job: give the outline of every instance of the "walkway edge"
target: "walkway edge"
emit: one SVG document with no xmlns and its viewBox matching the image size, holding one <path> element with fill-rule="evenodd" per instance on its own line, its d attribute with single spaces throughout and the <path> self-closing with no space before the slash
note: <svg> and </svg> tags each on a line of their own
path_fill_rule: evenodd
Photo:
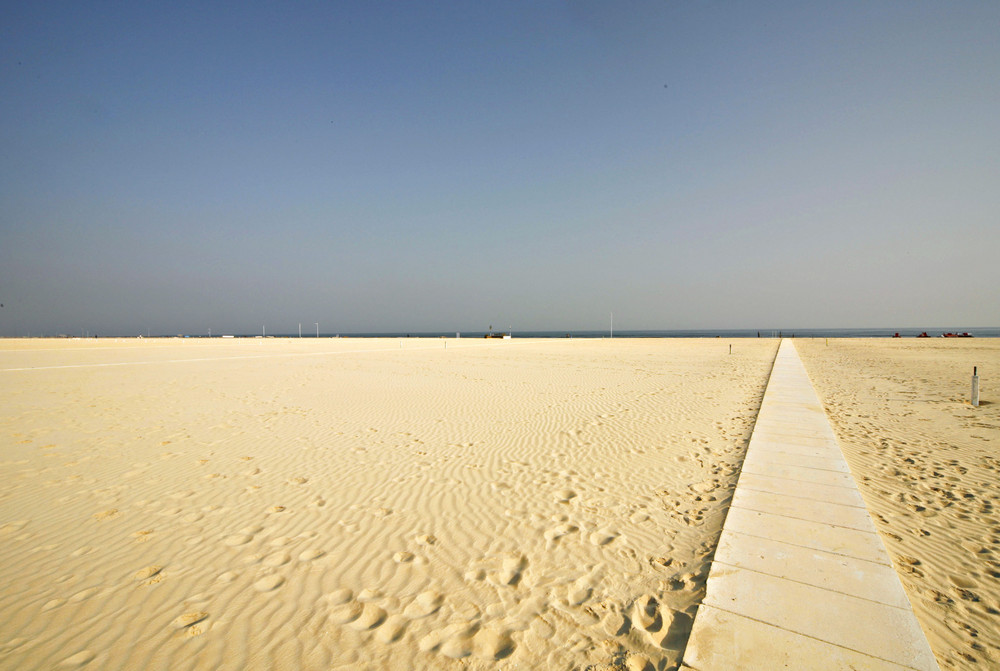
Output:
<svg viewBox="0 0 1000 671">
<path fill-rule="evenodd" d="M 820 401 L 792 342 L 786 339 L 780 343 L 707 581 L 706 597 L 698 609 L 681 668 L 702 671 L 741 669 L 902 669 L 938 671 L 937 663 L 857 488 Z"/>
</svg>

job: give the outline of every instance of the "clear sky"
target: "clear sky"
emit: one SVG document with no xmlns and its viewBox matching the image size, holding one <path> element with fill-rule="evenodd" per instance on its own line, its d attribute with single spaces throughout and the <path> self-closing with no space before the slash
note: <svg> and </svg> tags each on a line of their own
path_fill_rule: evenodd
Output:
<svg viewBox="0 0 1000 671">
<path fill-rule="evenodd" d="M 515 330 L 604 329 L 613 310 L 616 329 L 885 327 L 1000 324 L 1000 2 L 365 2 L 8 2 L 0 25 L 0 335 L 153 333 L 293 332 L 319 321 L 324 332 L 463 330 L 512 325 Z"/>
</svg>

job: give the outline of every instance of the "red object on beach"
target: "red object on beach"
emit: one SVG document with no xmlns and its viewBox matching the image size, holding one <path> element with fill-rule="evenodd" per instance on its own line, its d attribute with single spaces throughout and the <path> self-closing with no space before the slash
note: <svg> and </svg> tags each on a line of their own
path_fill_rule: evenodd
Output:
<svg viewBox="0 0 1000 671">
<path fill-rule="evenodd" d="M 960 333 L 956 333 L 949 332 L 941 335 L 946 338 L 953 337 L 974 337 L 970 333 L 966 332 Z"/>
<path fill-rule="evenodd" d="M 923 332 L 916 336 L 916 337 L 920 338 L 924 338 L 929 337 L 929 336 L 927 332 Z"/>
<path fill-rule="evenodd" d="M 895 338 L 899 338 L 901 337 L 899 332 L 897 332 L 891 337 Z"/>
</svg>

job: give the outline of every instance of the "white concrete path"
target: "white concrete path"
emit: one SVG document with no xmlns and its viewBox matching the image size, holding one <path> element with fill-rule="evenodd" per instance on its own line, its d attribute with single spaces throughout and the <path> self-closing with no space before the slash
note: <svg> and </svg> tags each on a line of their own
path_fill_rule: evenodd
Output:
<svg viewBox="0 0 1000 671">
<path fill-rule="evenodd" d="M 684 667 L 700 671 L 756 669 L 846 669 L 865 670 L 912 669 L 937 671 L 938 666 L 864 504 L 818 398 L 791 340 L 781 342 L 708 579 L 706 598 L 698 610 L 684 657 Z"/>
</svg>

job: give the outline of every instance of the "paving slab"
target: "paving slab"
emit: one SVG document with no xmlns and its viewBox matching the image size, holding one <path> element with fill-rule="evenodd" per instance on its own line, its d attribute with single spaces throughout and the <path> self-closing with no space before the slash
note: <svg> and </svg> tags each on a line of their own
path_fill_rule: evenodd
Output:
<svg viewBox="0 0 1000 671">
<path fill-rule="evenodd" d="M 847 487 L 856 490 L 855 482 L 849 473 L 832 473 L 799 466 L 785 465 L 770 463 L 764 468 L 755 468 L 748 464 L 744 463 L 742 469 L 742 474 L 752 474 L 779 477 L 792 481 Z"/>
<path fill-rule="evenodd" d="M 715 556 L 715 562 L 826 589 L 837 591 L 862 599 L 872 600 L 899 608 L 910 608 L 903 592 L 895 588 L 894 580 L 896 576 L 894 568 L 885 564 L 846 556 L 841 554 L 727 530 L 722 534 Z"/>
<path fill-rule="evenodd" d="M 696 648 L 688 647 L 682 668 L 691 669 L 725 669 L 745 671 L 764 671 L 810 669 L 849 669 L 857 671 L 912 671 L 911 667 L 903 666 L 856 651 L 706 605 L 701 605 L 696 619 L 701 628 L 701 637 Z"/>
<path fill-rule="evenodd" d="M 726 519 L 725 529 L 739 532 L 745 535 L 780 541 L 790 545 L 822 550 L 833 553 L 887 565 L 891 565 L 880 539 L 870 531 L 865 532 L 820 522 L 814 522 L 737 508 L 731 508 Z"/>
<path fill-rule="evenodd" d="M 759 463 L 779 465 L 800 466 L 813 469 L 826 470 L 847 474 L 851 473 L 843 459 L 828 458 L 794 454 L 786 452 L 763 451 L 750 454 L 749 449 L 744 462 L 753 465 Z"/>
<path fill-rule="evenodd" d="M 781 342 L 708 579 L 705 600 L 699 607 L 684 656 L 684 667 L 698 671 L 741 669 L 842 669 L 935 671 L 939 668 L 853 479 L 828 420 L 791 340 Z"/>
<path fill-rule="evenodd" d="M 808 498 L 753 490 L 746 487 L 737 486 L 731 506 L 809 521 L 826 523 L 837 526 L 875 533 L 875 528 L 866 508 L 819 501 Z"/>
<path fill-rule="evenodd" d="M 865 503 L 856 487 L 845 487 L 838 484 L 829 484 L 825 482 L 805 482 L 777 475 L 750 473 L 745 472 L 740 474 L 741 485 L 744 489 L 777 494 L 785 494 L 796 497 L 810 499 L 816 501 L 865 508 Z"/>
</svg>

